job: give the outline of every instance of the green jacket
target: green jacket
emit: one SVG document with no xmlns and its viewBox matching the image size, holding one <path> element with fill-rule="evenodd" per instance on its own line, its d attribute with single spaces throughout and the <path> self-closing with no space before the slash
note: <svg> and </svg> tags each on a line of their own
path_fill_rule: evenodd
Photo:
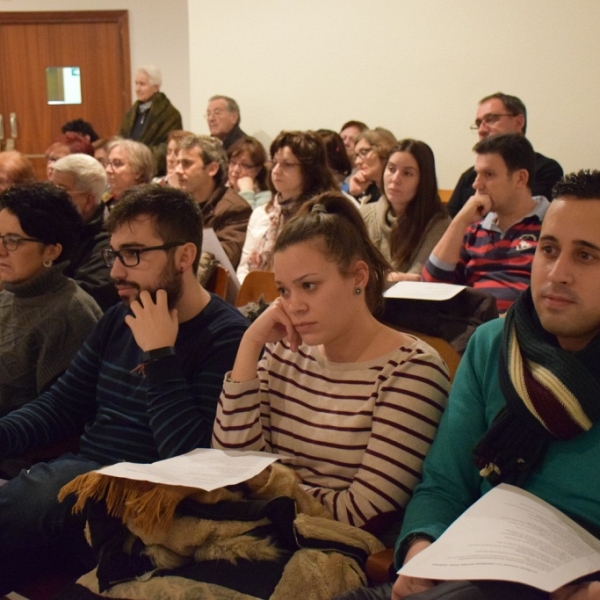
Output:
<svg viewBox="0 0 600 600">
<path fill-rule="evenodd" d="M 396 567 L 402 564 L 404 549 L 401 542 L 412 534 L 421 533 L 437 539 L 455 519 L 492 487 L 481 477 L 473 462 L 473 449 L 490 426 L 499 410 L 505 405 L 498 378 L 499 357 L 504 319 L 497 319 L 481 325 L 470 340 L 455 377 L 446 409 L 442 417 L 436 437 L 424 463 L 422 483 L 418 485 L 408 505 L 396 550 Z M 597 475 L 597 467 L 600 462 L 600 423 L 595 423 L 590 430 L 569 440 L 552 441 L 540 468 L 528 477 L 523 488 L 557 508 L 596 534 L 600 526 L 600 480 Z"/>
<path fill-rule="evenodd" d="M 136 140 L 149 146 L 155 157 L 157 165 L 158 175 L 163 175 L 166 170 L 166 143 L 168 135 L 171 131 L 183 129 L 181 115 L 178 110 L 174 107 L 164 93 L 158 91 L 152 98 L 152 103 L 141 136 Z M 124 115 L 119 133 L 121 137 L 132 139 L 131 134 L 140 102 L 136 101 L 131 108 Z"/>
</svg>

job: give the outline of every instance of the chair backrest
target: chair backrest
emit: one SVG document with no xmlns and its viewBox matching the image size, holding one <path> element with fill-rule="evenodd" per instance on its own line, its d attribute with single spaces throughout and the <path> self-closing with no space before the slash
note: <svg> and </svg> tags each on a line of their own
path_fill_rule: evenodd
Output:
<svg viewBox="0 0 600 600">
<path fill-rule="evenodd" d="M 450 380 L 452 382 L 461 359 L 461 355 L 457 351 L 451 344 L 442 338 L 403 328 L 398 328 L 404 332 L 415 336 L 427 343 L 436 350 L 447 365 L 449 370 Z"/>
<path fill-rule="evenodd" d="M 241 285 L 235 304 L 235 306 L 240 307 L 252 302 L 256 302 L 262 295 L 265 302 L 269 303 L 276 299 L 279 294 L 274 279 L 274 273 L 266 271 L 250 271 L 245 277 Z"/>
<path fill-rule="evenodd" d="M 212 292 L 226 300 L 229 280 L 229 275 L 227 269 L 220 264 L 216 264 L 212 273 L 205 287 L 208 291 Z"/>
</svg>

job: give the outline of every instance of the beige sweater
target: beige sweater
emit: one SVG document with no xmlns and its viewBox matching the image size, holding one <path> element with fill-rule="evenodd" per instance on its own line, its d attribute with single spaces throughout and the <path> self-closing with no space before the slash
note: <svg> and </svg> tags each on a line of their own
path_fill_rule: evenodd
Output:
<svg viewBox="0 0 600 600">
<path fill-rule="evenodd" d="M 335 363 L 322 358 L 317 349 L 305 345 L 293 353 L 284 341 L 269 346 L 258 368 L 259 378 L 245 383 L 226 382 L 219 402 L 213 433 L 213 447 L 226 449 L 264 450 L 285 456 L 284 463 L 294 468 L 311 494 L 320 500 L 336 519 L 357 526 L 362 526 L 377 515 L 403 510 L 420 478 L 422 464 L 436 431 L 450 386 L 446 367 L 435 351 L 423 342 L 414 338 L 412 342 L 376 359 L 362 363 Z"/>
<path fill-rule="evenodd" d="M 419 274 L 431 252 L 446 230 L 451 220 L 448 216 L 436 215 L 430 220 L 418 246 L 414 248 L 409 259 L 398 265 L 391 256 L 390 245 L 390 237 L 391 229 L 396 220 L 392 213 L 390 203 L 383 194 L 377 202 L 362 205 L 360 209 L 371 240 L 393 267 L 396 272 L 413 273 Z"/>
</svg>

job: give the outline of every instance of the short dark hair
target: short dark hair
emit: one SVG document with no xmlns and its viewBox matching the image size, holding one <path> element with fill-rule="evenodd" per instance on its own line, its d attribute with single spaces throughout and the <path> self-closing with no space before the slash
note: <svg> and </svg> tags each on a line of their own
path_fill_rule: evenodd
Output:
<svg viewBox="0 0 600 600">
<path fill-rule="evenodd" d="M 83 221 L 77 209 L 66 191 L 48 182 L 32 182 L 12 186 L 0 194 L 0 209 L 6 209 L 18 218 L 21 227 L 27 236 L 38 239 L 47 245 L 58 244 L 62 246 L 61 254 L 57 257 L 57 261 L 68 260 L 77 244 L 83 227 Z"/>
<path fill-rule="evenodd" d="M 291 246 L 309 241 L 320 241 L 323 245 L 324 254 L 328 260 L 334 261 L 342 274 L 347 274 L 353 260 L 365 260 L 369 269 L 369 278 L 365 291 L 367 304 L 372 313 L 376 313 L 383 306 L 383 292 L 387 272 L 392 268 L 371 240 L 361 215 L 349 199 L 339 192 L 325 192 L 304 203 L 296 215 L 284 227 L 277 238 L 274 249 L 274 254 Z M 312 210 L 316 204 L 322 205 L 324 210 Z"/>
<path fill-rule="evenodd" d="M 89 136 L 91 143 L 95 142 L 100 139 L 98 134 L 95 131 L 90 123 L 80 118 L 68 122 L 63 125 L 61 129 L 61 133 L 74 132 L 81 134 Z"/>
<path fill-rule="evenodd" d="M 481 140 L 474 146 L 473 150 L 479 155 L 486 154 L 499 154 L 503 159 L 510 174 L 517 170 L 524 169 L 528 171 L 528 178 L 527 185 L 530 190 L 532 186 L 535 174 L 535 152 L 530 142 L 522 135 L 515 133 L 508 133 L 489 136 Z"/>
<path fill-rule="evenodd" d="M 203 223 L 202 216 L 199 206 L 190 195 L 179 189 L 152 184 L 144 184 L 129 189 L 125 191 L 110 213 L 106 223 L 107 231 L 112 234 L 120 226 L 136 219 L 141 216 L 148 216 L 152 219 L 154 230 L 164 243 L 181 242 L 186 243 L 190 242 L 196 245 L 197 253 L 193 265 L 193 273 L 197 272 L 202 246 L 202 237 Z"/>
<path fill-rule="evenodd" d="M 523 135 L 525 135 L 527 126 L 527 111 L 525 106 L 521 99 L 515 96 L 502 93 L 501 91 L 482 98 L 479 102 L 480 105 L 485 102 L 495 99 L 499 99 L 503 103 L 506 110 L 514 116 L 523 115 L 524 119 L 523 130 Z"/>
<path fill-rule="evenodd" d="M 595 199 L 600 200 L 600 171 L 587 169 L 572 173 L 566 175 L 553 186 L 552 193 L 552 198 L 572 197 L 578 199 Z"/>
<path fill-rule="evenodd" d="M 368 126 L 364 123 L 360 121 L 356 120 L 350 120 L 346 122 L 345 122 L 340 129 L 340 133 L 345 129 L 351 127 L 357 128 L 360 132 L 367 130 Z"/>
</svg>

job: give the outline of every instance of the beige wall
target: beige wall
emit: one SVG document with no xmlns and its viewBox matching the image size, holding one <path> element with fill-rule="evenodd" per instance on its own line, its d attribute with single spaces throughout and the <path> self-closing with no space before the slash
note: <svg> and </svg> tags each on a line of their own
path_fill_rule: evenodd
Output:
<svg viewBox="0 0 600 600">
<path fill-rule="evenodd" d="M 430 143 L 436 155 L 440 187 L 449 188 L 472 161 L 471 148 L 477 137 L 467 128 L 473 120 L 477 99 L 498 90 L 518 95 L 525 101 L 530 115 L 528 135 L 537 150 L 560 161 L 566 171 L 600 166 L 597 146 L 600 139 L 600 113 L 598 109 L 600 38 L 595 30 L 600 19 L 600 3 L 595 0 L 506 0 L 502 3 L 481 0 L 218 0 L 53 0 L 51 10 L 129 9 L 132 65 L 155 62 L 163 69 L 165 92 L 182 112 L 185 126 L 200 133 L 207 131 L 204 116 L 207 97 L 218 92 L 235 97 L 241 105 L 243 129 L 267 143 L 283 128 L 338 128 L 347 118 L 359 118 L 372 126 L 386 126 L 400 137 L 416 137 Z M 0 10 L 49 10 L 48 0 L 0 0 Z"/>
<path fill-rule="evenodd" d="M 477 138 L 470 130 L 478 98 L 498 90 L 522 97 L 530 114 L 528 136 L 537 150 L 560 161 L 567 171 L 585 167 L 599 167 L 600 113 L 598 108 L 600 39 L 596 32 L 600 16 L 600 3 L 595 0 L 506 0 L 502 3 L 478 0 L 220 0 L 217 11 L 213 0 L 189 0 L 191 94 L 195 101 L 192 110 L 192 128 L 206 132 L 204 120 L 205 100 L 215 92 L 233 96 L 241 104 L 243 129 L 268 141 L 283 128 L 338 128 L 346 119 L 355 118 L 391 129 L 398 137 L 416 137 L 430 143 L 436 155 L 440 187 L 453 187 L 460 173 L 473 162 L 471 148 Z"/>
</svg>

